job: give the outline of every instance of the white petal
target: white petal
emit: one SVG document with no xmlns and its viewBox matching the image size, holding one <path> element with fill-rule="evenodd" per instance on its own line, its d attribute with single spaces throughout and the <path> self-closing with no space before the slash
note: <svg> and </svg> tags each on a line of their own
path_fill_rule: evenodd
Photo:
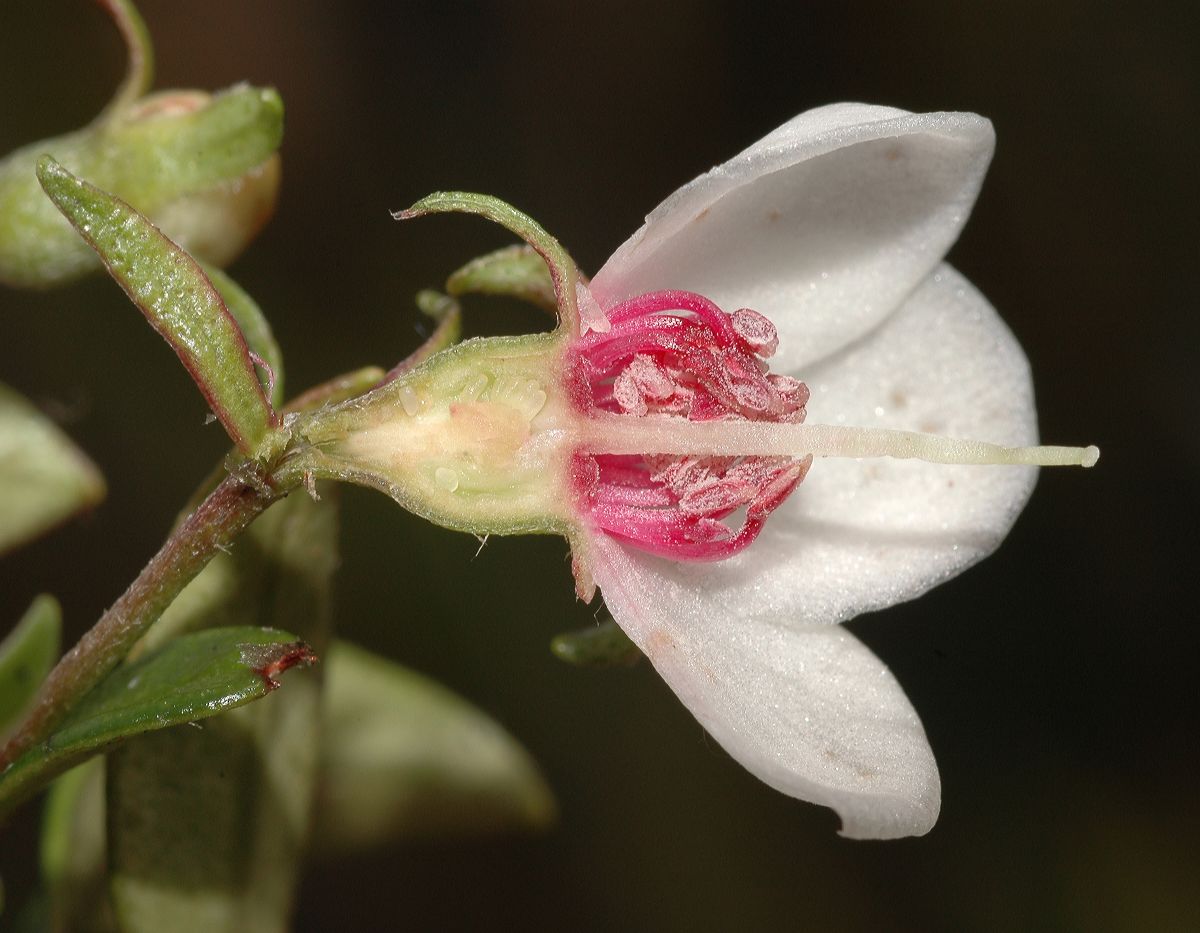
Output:
<svg viewBox="0 0 1200 933">
<path fill-rule="evenodd" d="M 782 338 L 774 367 L 787 372 L 847 345 L 885 317 L 942 258 L 968 216 L 991 156 L 994 138 L 990 122 L 972 113 L 911 114 L 894 108 L 841 103 L 803 113 L 724 164 L 684 186 L 649 215 L 644 226 L 616 251 L 590 284 L 602 307 L 646 291 L 674 288 L 701 292 L 729 311 L 747 305 L 772 318 Z"/>
<path fill-rule="evenodd" d="M 786 794 L 835 809 L 842 819 L 842 834 L 857 838 L 889 838 L 927 833 L 936 820 L 940 804 L 940 786 L 935 763 L 918 718 L 890 671 L 864 646 L 842 627 L 770 625 L 744 615 L 708 611 L 680 581 L 646 572 L 639 555 L 602 536 L 591 545 L 592 566 L 610 611 L 696 718 L 731 755 L 757 777 Z"/>
<path fill-rule="evenodd" d="M 757 548 L 787 557 L 786 573 L 806 581 L 801 616 L 808 621 L 835 621 L 915 597 L 991 553 L 1007 534 L 1032 491 L 1037 473 L 1034 467 L 941 465 L 885 459 L 817 461 L 791 501 L 770 519 Z M 809 422 L 905 429 L 1012 445 L 1037 443 L 1036 414 L 1028 362 L 1010 331 L 982 295 L 952 268 L 943 264 L 892 317 L 868 337 L 800 375 L 810 385 Z"/>
<path fill-rule="evenodd" d="M 990 553 L 1003 539 L 1030 494 L 1037 473 L 1033 467 L 953 466 L 887 459 L 818 459 L 795 493 L 769 518 L 759 539 L 739 556 L 713 564 L 679 564 L 639 554 L 634 561 L 640 571 L 688 594 L 673 610 L 688 616 L 744 617 L 771 625 L 812 625 L 837 622 L 917 596 Z M 1027 361 L 1008 329 L 987 302 L 962 276 L 944 264 L 883 325 L 859 342 L 798 376 L 810 385 L 808 421 L 926 431 L 1005 444 L 1036 444 L 1036 423 Z"/>
<path fill-rule="evenodd" d="M 707 729 L 751 772 L 789 794 L 831 806 L 843 816 L 845 834 L 878 836 L 925 832 L 936 817 L 939 794 L 935 770 L 918 721 L 884 666 L 839 628 L 826 625 L 916 596 L 987 554 L 1001 542 L 1032 489 L 1036 473 L 1032 468 L 948 466 L 908 461 L 820 459 L 796 492 L 769 520 L 759 540 L 740 556 L 715 564 L 677 564 L 626 548 L 598 534 L 588 560 L 613 614 Z M 1027 361 L 1008 329 L 983 297 L 953 269 L 943 264 L 885 323 L 859 342 L 800 376 L 810 383 L 809 420 L 930 431 L 1009 444 L 1036 443 L 1036 424 Z"/>
</svg>

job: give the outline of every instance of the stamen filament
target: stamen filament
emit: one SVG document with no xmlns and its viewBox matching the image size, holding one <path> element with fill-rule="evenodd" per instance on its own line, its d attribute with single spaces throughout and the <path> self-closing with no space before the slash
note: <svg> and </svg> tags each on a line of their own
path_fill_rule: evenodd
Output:
<svg viewBox="0 0 1200 933">
<path fill-rule="evenodd" d="M 1081 448 L 1058 446 L 1008 447 L 984 442 L 906 431 L 823 424 L 800 424 L 758 421 L 719 421 L 697 422 L 675 417 L 639 417 L 595 412 L 583 430 L 582 444 L 592 454 L 657 454 L 705 456 L 801 457 L 805 456 L 855 458 L 889 457 L 947 464 L 1025 465 L 1094 467 L 1100 452 L 1095 446 Z"/>
</svg>

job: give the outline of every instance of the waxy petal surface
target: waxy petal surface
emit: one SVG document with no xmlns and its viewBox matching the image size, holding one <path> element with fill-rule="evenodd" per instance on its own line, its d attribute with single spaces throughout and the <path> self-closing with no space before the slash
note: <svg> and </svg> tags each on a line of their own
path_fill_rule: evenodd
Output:
<svg viewBox="0 0 1200 933">
<path fill-rule="evenodd" d="M 882 663 L 833 623 L 919 595 L 989 553 L 1001 542 L 1031 491 L 1036 474 L 1033 468 L 935 465 L 916 461 L 819 459 L 797 491 L 773 516 L 752 548 L 726 561 L 702 565 L 669 562 L 595 534 L 589 546 L 590 566 L 614 617 L 703 724 L 737 760 L 774 788 L 839 811 L 847 836 L 883 837 L 924 833 L 937 817 L 937 772 L 916 716 Z M 920 430 L 1020 445 L 1037 440 L 1028 364 L 1010 332 L 981 295 L 961 275 L 943 264 L 885 323 L 859 342 L 803 373 L 813 393 L 808 406 L 810 421 Z"/>
<path fill-rule="evenodd" d="M 791 796 L 833 808 L 842 819 L 842 834 L 855 838 L 891 838 L 925 833 L 935 824 L 940 805 L 940 786 L 936 765 L 917 715 L 887 667 L 843 627 L 767 625 L 749 616 L 677 612 L 677 601 L 686 605 L 694 599 L 686 583 L 648 574 L 636 565 L 641 555 L 600 534 L 592 543 L 593 569 L 612 614 L 706 730 L 742 765 L 767 784 Z"/>
<path fill-rule="evenodd" d="M 939 262 L 967 219 L 991 157 L 995 137 L 989 120 L 967 113 L 912 114 L 892 108 L 849 103 L 830 105 L 801 114 L 738 155 L 680 189 L 648 216 L 645 225 L 617 250 L 591 282 L 591 289 L 603 308 L 643 292 L 680 288 L 703 294 L 727 310 L 747 305 L 771 319 L 779 329 L 780 349 L 771 364 L 776 371 L 791 372 L 848 344 L 887 316 Z"/>
<path fill-rule="evenodd" d="M 630 567 L 665 592 L 654 600 L 698 624 L 706 617 L 751 619 L 763 624 L 797 626 L 838 623 L 862 613 L 914 598 L 990 553 L 1006 535 L 1033 487 L 1035 468 L 1004 466 L 952 466 L 886 458 L 859 460 L 824 458 L 816 460 L 803 483 L 772 515 L 755 544 L 741 554 L 714 564 L 676 563 L 641 553 L 630 554 Z M 1013 336 L 986 300 L 958 273 L 943 264 L 888 321 L 862 341 L 800 374 L 811 388 L 807 421 L 924 431 L 1011 444 L 1035 443 L 1036 427 L 1028 365 Z"/>
</svg>

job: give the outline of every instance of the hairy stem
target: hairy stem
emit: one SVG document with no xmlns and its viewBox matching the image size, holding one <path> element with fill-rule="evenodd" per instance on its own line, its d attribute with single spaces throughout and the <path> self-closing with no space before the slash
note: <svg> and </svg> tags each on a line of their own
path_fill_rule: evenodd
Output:
<svg viewBox="0 0 1200 933">
<path fill-rule="evenodd" d="M 217 551 L 229 545 L 267 506 L 287 493 L 287 485 L 280 491 L 261 484 L 251 484 L 238 475 L 230 475 L 185 519 L 120 598 L 58 663 L 41 687 L 36 703 L 20 727 L 0 751 L 0 774 L 27 751 L 46 739 L 74 704 L 118 664 L 148 627 L 157 620 L 185 586 L 204 568 Z"/>
</svg>

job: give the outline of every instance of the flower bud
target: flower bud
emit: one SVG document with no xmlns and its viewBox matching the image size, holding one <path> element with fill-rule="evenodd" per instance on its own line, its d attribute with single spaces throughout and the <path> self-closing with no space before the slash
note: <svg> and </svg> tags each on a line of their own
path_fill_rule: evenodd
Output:
<svg viewBox="0 0 1200 933">
<path fill-rule="evenodd" d="M 273 209 L 279 185 L 278 147 L 282 133 L 282 103 L 276 91 L 240 85 L 214 95 L 196 91 L 169 91 L 142 98 L 79 131 L 23 147 L 0 162 L 0 281 L 17 287 L 49 287 L 70 281 L 99 266 L 95 255 L 42 192 L 35 175 L 36 161 L 48 153 L 74 174 L 125 200 L 160 226 L 164 233 L 197 257 L 221 267 L 233 259 L 264 224 Z"/>
</svg>

